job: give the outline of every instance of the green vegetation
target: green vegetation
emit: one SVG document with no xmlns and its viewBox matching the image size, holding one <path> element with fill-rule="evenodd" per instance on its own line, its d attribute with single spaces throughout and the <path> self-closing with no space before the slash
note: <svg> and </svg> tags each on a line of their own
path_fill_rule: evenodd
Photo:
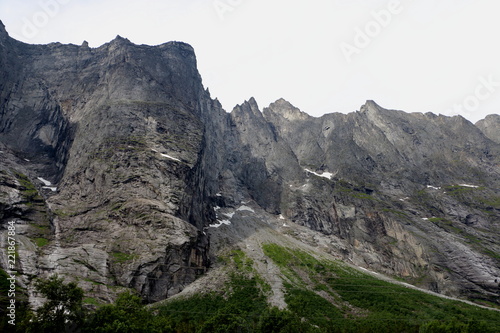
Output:
<svg viewBox="0 0 500 333">
<path fill-rule="evenodd" d="M 370 194 L 372 192 L 367 192 L 367 187 L 363 186 L 357 187 L 348 183 L 348 182 L 341 180 L 339 180 L 336 184 L 335 190 L 339 192 L 339 193 L 343 193 L 348 195 L 353 198 L 361 199 L 366 200 L 378 200 Z"/>
<path fill-rule="evenodd" d="M 36 281 L 35 287 L 47 300 L 41 307 L 37 309 L 35 313 L 29 321 L 26 332 L 30 333 L 57 332 L 73 332 L 83 323 L 84 315 L 82 300 L 84 295 L 83 290 L 77 286 L 77 284 L 73 282 L 65 284 L 63 278 L 60 278 L 56 275 L 53 276 L 46 280 L 41 279 Z"/>
<path fill-rule="evenodd" d="M 442 228 L 448 232 L 453 233 L 461 237 L 473 248 L 489 256 L 494 259 L 498 260 L 500 259 L 500 255 L 489 249 L 483 244 L 482 240 L 475 236 L 462 229 L 463 227 L 458 223 L 456 224 L 462 227 L 462 228 L 456 226 L 452 221 L 442 218 L 432 217 L 434 218 L 429 218 L 429 221 Z"/>
<path fill-rule="evenodd" d="M 21 186 L 21 192 L 24 198 L 28 205 L 31 204 L 35 202 L 39 202 L 43 201 L 43 199 L 39 194 L 34 184 L 32 183 L 31 182 L 27 176 L 21 173 L 17 172 L 15 172 L 15 174 Z"/>
<path fill-rule="evenodd" d="M 500 209 L 500 198 L 496 192 L 483 186 L 475 187 L 466 186 L 458 185 L 453 185 L 444 187 L 446 194 L 453 197 L 460 202 L 472 208 L 478 209 L 490 215 L 494 209 Z"/>
<path fill-rule="evenodd" d="M 460 302 L 443 299 L 414 290 L 379 280 L 367 274 L 364 274 L 341 263 L 316 259 L 305 252 L 282 247 L 274 244 L 268 244 L 263 247 L 265 252 L 281 269 L 285 276 L 293 275 L 298 282 L 286 283 L 286 300 L 290 310 L 304 318 L 308 323 L 324 328 L 326 332 L 490 332 L 496 332 L 500 318 L 500 312 L 482 309 Z M 321 311 L 315 312 L 313 304 L 319 307 Z M 309 289 L 303 287 L 307 282 Z M 321 295 L 316 291 L 322 290 Z"/>
<path fill-rule="evenodd" d="M 136 256 L 132 254 L 128 254 L 121 252 L 112 252 L 111 254 L 115 261 L 119 263 L 123 263 L 134 259 L 135 257 Z"/>
<path fill-rule="evenodd" d="M 382 212 L 390 213 L 396 215 L 400 217 L 407 218 L 408 216 L 409 215 L 405 212 L 389 208 L 384 208 L 383 207 Z"/>
<path fill-rule="evenodd" d="M 486 188 L 484 187 L 475 187 L 456 185 L 448 185 L 450 186 L 445 186 L 444 189 L 448 195 L 455 196 L 465 193 L 471 192 L 479 190 L 483 190 Z"/>
<path fill-rule="evenodd" d="M 15 282 L 15 295 L 12 295 L 11 280 L 8 280 L 9 274 L 0 268 L 0 332 L 20 332 L 24 333 L 26 330 L 25 324 L 30 317 L 29 305 L 27 299 L 26 293 L 24 289 Z M 15 318 L 9 317 L 11 312 L 8 308 L 11 304 L 11 299 L 15 299 Z M 16 326 L 11 325 L 13 319 Z"/>
<path fill-rule="evenodd" d="M 59 217 L 63 218 L 68 217 L 75 216 L 71 213 L 67 212 L 60 209 L 57 209 L 52 212 Z"/>
<path fill-rule="evenodd" d="M 115 303 L 111 305 L 105 305 L 100 307 L 92 314 L 88 317 L 81 331 L 86 332 L 100 333 L 109 332 L 149 332 L 153 333 L 158 332 L 173 332 L 170 328 L 168 322 L 163 322 L 163 318 L 156 317 L 153 313 L 145 308 L 142 304 L 141 298 L 129 292 L 119 294 L 119 296 Z"/>
<path fill-rule="evenodd" d="M 496 209 L 500 209 L 500 197 L 496 196 L 497 197 L 493 197 L 485 199 L 481 199 L 479 200 L 483 205 L 487 206 L 487 208 L 491 207 Z"/>
<path fill-rule="evenodd" d="M 48 239 L 41 237 L 37 238 L 35 238 L 35 242 L 38 247 L 42 247 L 48 244 Z"/>
<path fill-rule="evenodd" d="M 500 319 L 500 312 L 483 309 L 460 302 L 440 298 L 412 289 L 382 281 L 339 262 L 318 259 L 305 252 L 272 244 L 264 244 L 263 251 L 281 270 L 284 276 L 285 300 L 289 309 L 283 310 L 270 307 L 262 287 L 263 281 L 253 269 L 253 262 L 240 250 L 233 250 L 223 257 L 230 278 L 220 290 L 159 303 L 151 307 L 144 306 L 140 297 L 130 292 L 121 293 L 114 304 L 104 305 L 92 297 L 83 298 L 83 292 L 74 283 L 66 284 L 57 277 L 39 281 L 36 287 L 50 300 L 33 315 L 31 321 L 23 321 L 27 325 L 26 332 L 72 332 L 78 326 L 81 332 L 153 332 L 194 332 L 198 333 L 215 332 L 340 332 L 496 332 Z M 85 313 L 81 304 L 86 304 L 97 308 L 93 313 Z"/>
<path fill-rule="evenodd" d="M 231 251 L 230 255 L 238 271 L 243 271 L 250 272 L 252 271 L 253 261 L 249 258 L 247 258 L 242 250 L 238 249 Z"/>
<path fill-rule="evenodd" d="M 83 300 L 83 304 L 87 304 L 97 306 L 101 305 L 98 300 L 92 297 L 85 297 Z"/>
<path fill-rule="evenodd" d="M 423 207 L 425 207 L 425 210 L 429 213 L 427 214 L 436 215 L 440 215 L 442 212 L 434 196 L 430 194 L 427 190 L 419 190 L 414 193 L 411 197 L 411 201 Z"/>
</svg>

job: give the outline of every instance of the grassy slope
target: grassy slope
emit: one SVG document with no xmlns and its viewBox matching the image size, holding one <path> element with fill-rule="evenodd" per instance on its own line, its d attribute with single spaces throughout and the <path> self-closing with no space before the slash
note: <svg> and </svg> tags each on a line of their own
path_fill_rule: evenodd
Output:
<svg viewBox="0 0 500 333">
<path fill-rule="evenodd" d="M 265 252 L 282 270 L 283 274 L 289 278 L 291 282 L 286 284 L 287 290 L 287 302 L 291 311 L 299 314 L 313 324 L 322 327 L 329 327 L 333 330 L 360 332 L 365 331 L 370 332 L 433 331 L 431 327 L 461 332 L 497 332 L 500 321 L 500 312 L 480 308 L 457 301 L 453 301 L 426 294 L 422 292 L 382 281 L 337 262 L 317 260 L 305 252 L 282 247 L 274 244 L 268 244 L 263 246 Z M 324 309 L 318 311 L 314 304 L 321 304 Z M 332 302 L 325 302 L 325 298 L 330 299 Z"/>
<path fill-rule="evenodd" d="M 168 302 L 153 308 L 156 315 L 170 323 L 174 332 L 393 332 L 499 332 L 500 312 L 472 306 L 461 302 L 444 299 L 380 280 L 351 268 L 343 263 L 317 259 L 303 251 L 287 248 L 274 244 L 264 244 L 263 249 L 266 255 L 280 267 L 282 276 L 272 277 L 284 279 L 285 299 L 288 306 L 287 310 L 270 309 L 266 302 L 270 290 L 262 278 L 252 268 L 254 263 L 241 251 L 234 251 L 227 259 L 226 264 L 231 277 L 224 290 Z"/>
</svg>

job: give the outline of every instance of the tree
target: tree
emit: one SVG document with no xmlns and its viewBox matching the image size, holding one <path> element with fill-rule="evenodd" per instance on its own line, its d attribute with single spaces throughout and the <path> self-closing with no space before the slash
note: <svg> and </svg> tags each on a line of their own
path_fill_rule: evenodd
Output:
<svg viewBox="0 0 500 333">
<path fill-rule="evenodd" d="M 149 310 L 145 308 L 140 297 L 128 291 L 120 294 L 114 304 L 105 305 L 96 310 L 90 317 L 83 328 L 83 332 L 102 333 L 120 332 L 121 333 L 137 333 L 142 332 L 146 333 L 167 332 L 172 332 L 169 321 L 165 318 L 161 318 L 153 315 Z"/>
<path fill-rule="evenodd" d="M 301 319 L 290 311 L 286 310 L 281 310 L 275 307 L 272 307 L 265 312 L 260 318 L 258 330 L 261 332 L 276 333 L 308 332 L 311 327 L 306 323 L 301 321 Z"/>
<path fill-rule="evenodd" d="M 26 330 L 25 324 L 28 320 L 31 314 L 27 297 L 26 292 L 21 286 L 15 283 L 15 294 L 12 294 L 11 285 L 10 281 L 7 279 L 10 277 L 5 271 L 0 268 L 0 332 L 25 332 Z M 15 301 L 15 308 L 14 319 L 10 314 L 9 307 L 13 298 Z"/>
<path fill-rule="evenodd" d="M 40 279 L 36 281 L 35 286 L 36 290 L 44 296 L 47 300 L 36 312 L 28 328 L 27 332 L 39 333 L 48 332 L 52 333 L 67 332 L 74 332 L 83 323 L 84 317 L 84 313 L 82 301 L 84 294 L 83 290 L 78 287 L 76 283 L 72 282 L 64 285 L 64 279 L 54 275 L 47 279 Z"/>
</svg>

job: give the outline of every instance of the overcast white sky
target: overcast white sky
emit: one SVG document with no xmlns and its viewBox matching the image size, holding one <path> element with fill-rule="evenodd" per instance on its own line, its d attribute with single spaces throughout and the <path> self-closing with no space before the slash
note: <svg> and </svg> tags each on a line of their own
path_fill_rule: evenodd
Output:
<svg viewBox="0 0 500 333">
<path fill-rule="evenodd" d="M 93 48 L 112 40 L 118 34 L 138 44 L 159 44 L 173 40 L 188 42 L 195 48 L 204 85 L 219 99 L 227 111 L 253 96 L 262 108 L 282 97 L 309 114 L 319 116 L 325 113 L 356 111 L 369 98 L 386 108 L 415 112 L 431 112 L 449 115 L 460 114 L 474 122 L 491 113 L 500 113 L 500 44 L 498 35 L 500 31 L 500 0 L 337 0 L 150 0 L 136 1 L 112 0 L 0 0 L 0 17 L 12 37 L 25 42 L 39 44 L 53 42 L 80 44 L 86 39 Z"/>
</svg>

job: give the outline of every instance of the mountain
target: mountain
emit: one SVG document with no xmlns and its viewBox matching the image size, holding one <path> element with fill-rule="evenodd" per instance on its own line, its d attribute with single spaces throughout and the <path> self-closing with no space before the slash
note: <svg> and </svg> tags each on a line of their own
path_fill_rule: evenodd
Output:
<svg viewBox="0 0 500 333">
<path fill-rule="evenodd" d="M 313 118 L 282 98 L 261 110 L 253 97 L 227 113 L 203 86 L 192 46 L 178 41 L 155 46 L 136 45 L 121 36 L 97 48 L 63 44 L 31 45 L 11 39 L 0 23 L 0 221 L 4 240 L 9 221 L 16 224 L 18 282 L 26 291 L 35 306 L 43 302 L 34 291 L 34 279 L 56 273 L 79 283 L 89 298 L 101 303 L 111 302 L 121 290 L 134 289 L 149 303 L 222 287 L 229 275 L 221 258 L 237 249 L 253 260 L 255 270 L 272 288 L 267 302 L 283 309 L 286 305 L 281 272 L 264 249 L 271 244 L 293 248 L 377 272 L 440 294 L 476 301 L 498 303 L 500 274 L 500 165 L 499 116 L 489 116 L 475 125 L 460 116 L 451 117 L 387 110 L 369 100 L 358 111 L 347 114 L 335 113 Z M 9 271 L 6 253 L 0 261 L 3 269 Z"/>
</svg>

